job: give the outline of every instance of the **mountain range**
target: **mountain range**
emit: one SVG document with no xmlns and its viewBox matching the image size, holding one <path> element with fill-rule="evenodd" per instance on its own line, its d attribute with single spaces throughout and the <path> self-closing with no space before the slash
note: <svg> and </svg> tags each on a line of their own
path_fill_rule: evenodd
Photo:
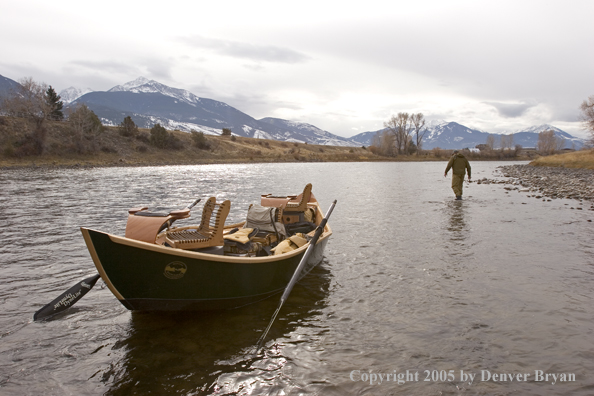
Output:
<svg viewBox="0 0 594 396">
<path fill-rule="evenodd" d="M 265 118 L 258 120 L 223 102 L 197 96 L 186 90 L 171 87 L 142 77 L 125 84 L 116 86 L 105 92 L 89 92 L 72 101 L 67 105 L 72 106 L 83 103 L 96 113 L 105 125 L 119 125 L 125 117 L 130 116 L 139 127 L 150 128 L 157 122 L 167 129 L 175 129 L 188 132 L 193 130 L 215 135 L 221 134 L 223 128 L 228 128 L 236 135 L 255 138 L 338 146 L 359 146 L 357 143 L 322 130 L 312 125 L 273 118 Z"/>
<path fill-rule="evenodd" d="M 140 128 L 149 128 L 158 123 L 167 129 L 189 132 L 193 130 L 215 135 L 221 134 L 222 128 L 228 128 L 236 135 L 255 138 L 338 146 L 370 146 L 375 135 L 383 130 L 365 132 L 346 138 L 325 131 L 311 124 L 268 117 L 260 119 L 256 119 L 225 103 L 211 99 L 199 97 L 186 90 L 170 87 L 156 81 L 141 77 L 133 81 L 114 87 L 107 91 L 96 91 L 71 87 L 59 93 L 67 108 L 83 103 L 95 112 L 105 125 L 118 125 L 129 115 Z M 426 124 L 423 145 L 424 149 L 440 148 L 447 149 L 473 148 L 479 144 L 485 144 L 490 133 L 469 128 L 456 122 L 432 121 Z M 583 139 L 574 137 L 558 128 L 545 124 L 514 132 L 513 144 L 525 147 L 535 147 L 538 140 L 538 133 L 551 128 L 556 135 L 565 139 L 566 147 L 580 149 L 584 143 Z M 18 86 L 17 82 L 0 75 L 0 97 L 7 95 Z M 498 147 L 499 139 L 495 134 L 495 146 Z"/>
</svg>

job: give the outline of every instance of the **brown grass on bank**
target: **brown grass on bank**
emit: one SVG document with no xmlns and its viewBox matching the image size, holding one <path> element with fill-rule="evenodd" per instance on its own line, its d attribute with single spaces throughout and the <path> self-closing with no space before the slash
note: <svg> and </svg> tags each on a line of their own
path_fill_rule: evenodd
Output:
<svg viewBox="0 0 594 396">
<path fill-rule="evenodd" d="M 174 148 L 161 149 L 150 145 L 150 129 L 140 129 L 136 137 L 123 136 L 118 127 L 105 127 L 103 131 L 93 136 L 76 137 L 67 122 L 46 121 L 45 126 L 46 131 L 42 155 L 34 155 L 28 148 L 35 126 L 26 119 L 0 116 L 0 167 L 58 166 L 130 166 L 207 164 L 222 163 L 309 162 L 447 161 L 452 154 L 452 150 L 435 149 L 421 151 L 418 155 L 414 154 L 391 157 L 383 156 L 375 152 L 374 148 L 331 146 L 258 139 L 234 136 L 223 136 L 205 135 L 208 149 L 197 148 L 190 133 L 178 131 L 168 131 L 174 138 Z M 476 153 L 464 152 L 470 160 L 528 160 L 534 158 L 535 152 L 523 151 L 519 153 L 494 151 Z"/>
<path fill-rule="evenodd" d="M 562 167 L 569 168 L 575 168 L 594 169 L 594 149 L 587 150 L 584 150 L 566 153 L 540 157 L 530 163 L 530 165 L 537 166 Z"/>
<path fill-rule="evenodd" d="M 196 147 L 190 133 L 179 131 L 168 131 L 175 139 L 175 148 L 160 149 L 150 144 L 150 129 L 140 129 L 138 135 L 133 137 L 122 135 L 118 127 L 105 127 L 103 131 L 95 136 L 85 136 L 82 142 L 76 140 L 67 122 L 46 121 L 45 126 L 46 131 L 43 151 L 43 155 L 32 155 L 26 148 L 26 144 L 35 126 L 25 119 L 0 116 L 0 167 L 47 166 L 114 166 L 179 165 L 225 163 L 290 162 L 337 162 L 360 161 L 380 161 L 385 159 L 362 147 L 343 147 L 287 142 L 231 136 L 205 135 L 208 148 L 202 149 Z"/>
</svg>

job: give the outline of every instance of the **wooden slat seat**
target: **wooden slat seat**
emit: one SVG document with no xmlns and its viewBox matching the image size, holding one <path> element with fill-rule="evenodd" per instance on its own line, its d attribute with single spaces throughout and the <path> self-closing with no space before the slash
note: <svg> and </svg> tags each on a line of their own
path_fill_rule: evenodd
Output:
<svg viewBox="0 0 594 396">
<path fill-rule="evenodd" d="M 173 228 L 165 232 L 165 242 L 172 247 L 182 249 L 198 249 L 216 246 L 224 246 L 224 241 L 223 236 L 224 224 L 230 210 L 230 201 L 226 200 L 221 203 L 216 203 L 216 197 L 210 197 L 206 202 L 203 209 L 201 222 L 198 227 L 193 226 Z"/>
</svg>

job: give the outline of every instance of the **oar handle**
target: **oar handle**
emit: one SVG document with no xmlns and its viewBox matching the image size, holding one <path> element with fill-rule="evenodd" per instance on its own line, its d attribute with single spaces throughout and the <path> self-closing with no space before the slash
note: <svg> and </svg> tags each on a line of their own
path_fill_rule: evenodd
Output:
<svg viewBox="0 0 594 396">
<path fill-rule="evenodd" d="M 201 198 L 196 199 L 192 204 L 191 204 L 186 207 L 186 209 L 191 209 L 197 204 L 201 201 Z"/>
</svg>

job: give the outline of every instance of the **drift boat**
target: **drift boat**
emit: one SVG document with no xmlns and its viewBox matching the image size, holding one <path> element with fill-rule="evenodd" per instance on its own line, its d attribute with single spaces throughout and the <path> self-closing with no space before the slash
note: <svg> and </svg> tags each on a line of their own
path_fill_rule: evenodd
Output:
<svg viewBox="0 0 594 396">
<path fill-rule="evenodd" d="M 166 213 L 154 213 L 143 207 L 129 209 L 125 237 L 108 234 L 82 227 L 81 231 L 91 256 L 100 276 L 114 296 L 128 309 L 166 311 L 231 309 L 254 303 L 284 290 L 305 255 L 305 262 L 300 278 L 322 261 L 325 247 L 332 232 L 308 183 L 302 194 L 289 196 L 261 195 L 259 205 L 251 205 L 243 222 L 230 225 L 224 225 L 231 206 L 229 201 L 218 202 L 211 196 L 204 205 L 200 224 L 196 226 L 173 227 L 173 221 L 190 217 L 191 207 Z M 319 235 L 309 253 L 304 255 L 317 231 Z"/>
</svg>

